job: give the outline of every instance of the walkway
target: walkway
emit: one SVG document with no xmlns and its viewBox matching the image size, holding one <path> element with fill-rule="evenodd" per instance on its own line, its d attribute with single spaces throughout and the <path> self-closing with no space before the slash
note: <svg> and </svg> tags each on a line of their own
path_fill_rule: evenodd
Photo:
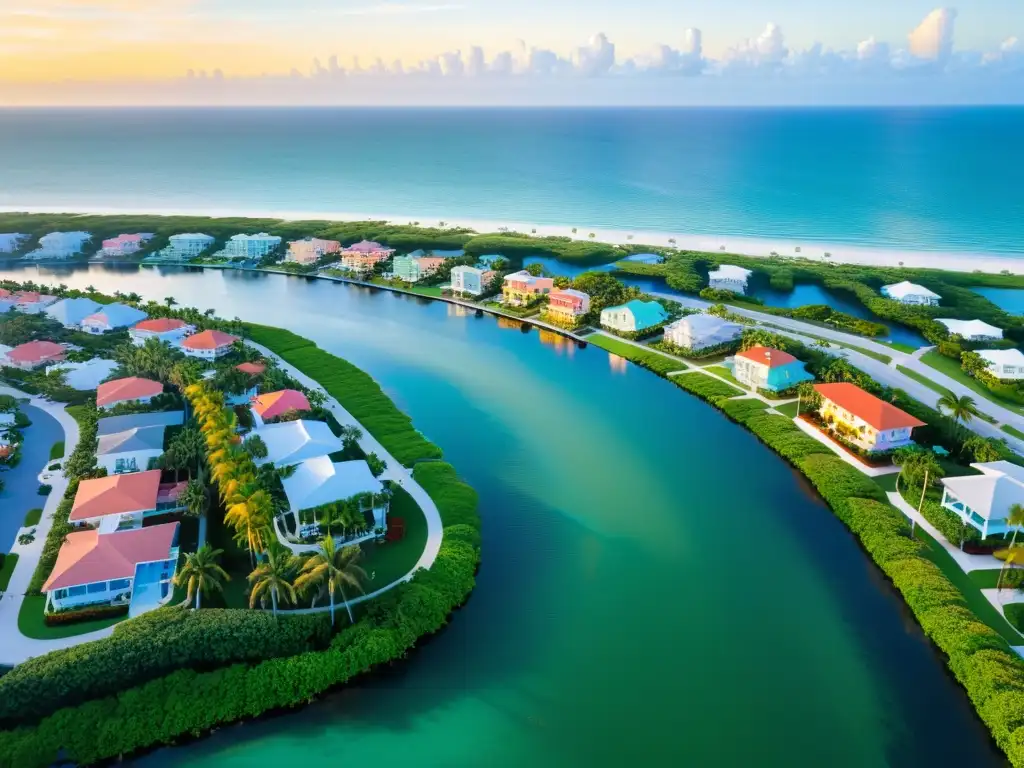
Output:
<svg viewBox="0 0 1024 768">
<path fill-rule="evenodd" d="M 348 600 L 347 605 L 355 605 L 379 596 L 401 583 L 409 581 L 420 568 L 431 568 L 439 552 L 443 534 L 443 526 L 437 506 L 426 491 L 413 478 L 411 472 L 389 453 L 336 399 L 325 392 L 327 398 L 325 404 L 342 426 L 353 426 L 359 429 L 362 435 L 358 442 L 365 453 L 374 453 L 386 462 L 387 467 L 380 479 L 389 479 L 401 486 L 419 505 L 427 521 L 427 540 L 423 553 L 409 572 L 395 581 L 373 592 Z M 309 388 L 324 391 L 317 382 L 264 346 L 246 339 L 245 344 L 259 350 L 266 358 L 276 360 L 282 370 Z M 328 612 L 331 606 L 326 606 L 288 611 L 289 614 Z M 346 603 L 336 603 L 335 610 L 344 608 Z"/>
<path fill-rule="evenodd" d="M 887 492 L 888 501 L 907 517 L 929 533 L 947 552 L 964 572 L 998 569 L 1004 564 L 991 555 L 974 555 L 965 553 L 956 546 L 947 541 L 945 537 L 909 504 L 902 497 L 898 492 Z"/>
<path fill-rule="evenodd" d="M 800 418 L 794 418 L 793 420 L 797 427 L 806 434 L 828 448 L 839 458 L 867 476 L 876 477 L 899 473 L 902 469 L 898 466 L 891 465 L 880 467 L 873 467 L 866 464 L 832 440 L 813 425 Z"/>
</svg>

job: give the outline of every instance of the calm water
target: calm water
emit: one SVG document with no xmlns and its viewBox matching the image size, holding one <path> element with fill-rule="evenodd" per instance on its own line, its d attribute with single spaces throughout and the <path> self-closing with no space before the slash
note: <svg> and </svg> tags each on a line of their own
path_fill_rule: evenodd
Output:
<svg viewBox="0 0 1024 768">
<path fill-rule="evenodd" d="M 383 110 L 293 109 L 0 110 L 0 207 L 43 206 L 354 212 L 416 216 L 425 220 L 456 217 L 610 228 L 812 241 L 893 248 L 1024 254 L 1024 198 L 1018 188 L 1024 173 L 1024 153 L 1015 150 L 1024 132 L 1024 108 L 846 110 L 659 109 Z"/>
<path fill-rule="evenodd" d="M 58 422 L 42 410 L 31 406 L 22 406 L 22 409 L 33 423 L 23 431 L 22 458 L 16 467 L 0 472 L 0 477 L 6 485 L 0 493 L 0 552 L 9 552 L 22 525 L 26 514 L 30 509 L 43 507 L 46 499 L 38 494 L 39 485 L 37 477 L 49 461 L 50 449 L 54 443 L 63 439 L 63 432 Z"/>
<path fill-rule="evenodd" d="M 222 730 L 209 739 L 141 759 L 139 765 L 231 768 L 317 761 L 333 765 L 554 768 L 615 765 L 773 766 L 1000 765 L 981 726 L 906 612 L 837 520 L 785 463 L 715 411 L 667 382 L 594 348 L 582 349 L 551 336 L 418 298 L 300 278 L 235 272 L 132 271 L 87 267 L 46 276 L 73 285 L 135 292 L 291 328 L 370 371 L 481 494 L 485 558 L 473 598 L 443 634 L 418 650 L 400 672 L 346 691 L 294 714 Z"/>
<path fill-rule="evenodd" d="M 974 291 L 987 298 L 1001 308 L 1010 313 L 1024 315 L 1024 290 L 1018 289 L 994 288 L 975 288 Z"/>
</svg>

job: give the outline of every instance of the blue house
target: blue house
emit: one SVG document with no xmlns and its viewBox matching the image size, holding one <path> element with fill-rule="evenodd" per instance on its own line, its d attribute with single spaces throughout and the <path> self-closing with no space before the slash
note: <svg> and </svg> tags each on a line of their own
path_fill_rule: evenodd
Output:
<svg viewBox="0 0 1024 768">
<path fill-rule="evenodd" d="M 781 350 L 758 346 L 736 354 L 732 361 L 732 374 L 737 381 L 748 387 L 776 392 L 787 390 L 805 381 L 811 381 L 814 377 L 804 369 L 804 364 L 793 356 Z"/>
<path fill-rule="evenodd" d="M 633 332 L 642 331 L 661 324 L 668 320 L 668 313 L 660 303 L 653 301 L 632 300 L 625 304 L 603 309 L 600 318 L 601 325 L 610 329 L 623 332 Z"/>
</svg>

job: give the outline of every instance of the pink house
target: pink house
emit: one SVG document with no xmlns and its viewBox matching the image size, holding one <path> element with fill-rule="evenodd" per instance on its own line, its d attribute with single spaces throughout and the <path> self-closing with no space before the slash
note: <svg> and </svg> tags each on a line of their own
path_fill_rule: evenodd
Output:
<svg viewBox="0 0 1024 768">
<path fill-rule="evenodd" d="M 15 347 L 8 352 L 5 358 L 0 359 L 3 364 L 24 370 L 31 370 L 48 363 L 57 362 L 64 359 L 65 349 L 60 345 L 50 341 L 36 340 Z"/>
<path fill-rule="evenodd" d="M 145 242 L 154 236 L 149 233 L 139 233 L 137 234 L 121 234 L 114 238 L 107 239 L 102 242 L 102 246 L 101 255 L 110 256 L 122 256 L 137 253 Z"/>
<path fill-rule="evenodd" d="M 549 303 L 547 311 L 547 318 L 568 323 L 574 322 L 579 317 L 587 313 L 590 308 L 590 298 L 588 294 L 572 289 L 556 290 L 549 294 Z"/>
<path fill-rule="evenodd" d="M 333 240 L 326 240 L 312 237 L 290 242 L 286 260 L 302 264 L 312 264 L 327 254 L 338 253 L 341 249 L 340 241 Z"/>
<path fill-rule="evenodd" d="M 363 240 L 341 250 L 341 260 L 344 267 L 357 271 L 368 271 L 376 264 L 389 258 L 395 253 L 395 249 L 388 248 L 376 242 Z"/>
</svg>

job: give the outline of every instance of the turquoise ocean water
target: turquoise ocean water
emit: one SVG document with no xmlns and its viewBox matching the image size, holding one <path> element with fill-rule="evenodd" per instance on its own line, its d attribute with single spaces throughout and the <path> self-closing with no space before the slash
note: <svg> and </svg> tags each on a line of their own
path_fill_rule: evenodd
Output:
<svg viewBox="0 0 1024 768">
<path fill-rule="evenodd" d="M 1024 130 L 1024 108 L 966 109 L 728 109 L 518 109 L 290 109 L 0 110 L 0 210 L 43 206 L 120 208 L 404 214 L 428 221 L 449 217 L 819 242 L 904 249 L 965 251 L 1024 257 L 1024 153 L 1019 149 Z"/>
</svg>

